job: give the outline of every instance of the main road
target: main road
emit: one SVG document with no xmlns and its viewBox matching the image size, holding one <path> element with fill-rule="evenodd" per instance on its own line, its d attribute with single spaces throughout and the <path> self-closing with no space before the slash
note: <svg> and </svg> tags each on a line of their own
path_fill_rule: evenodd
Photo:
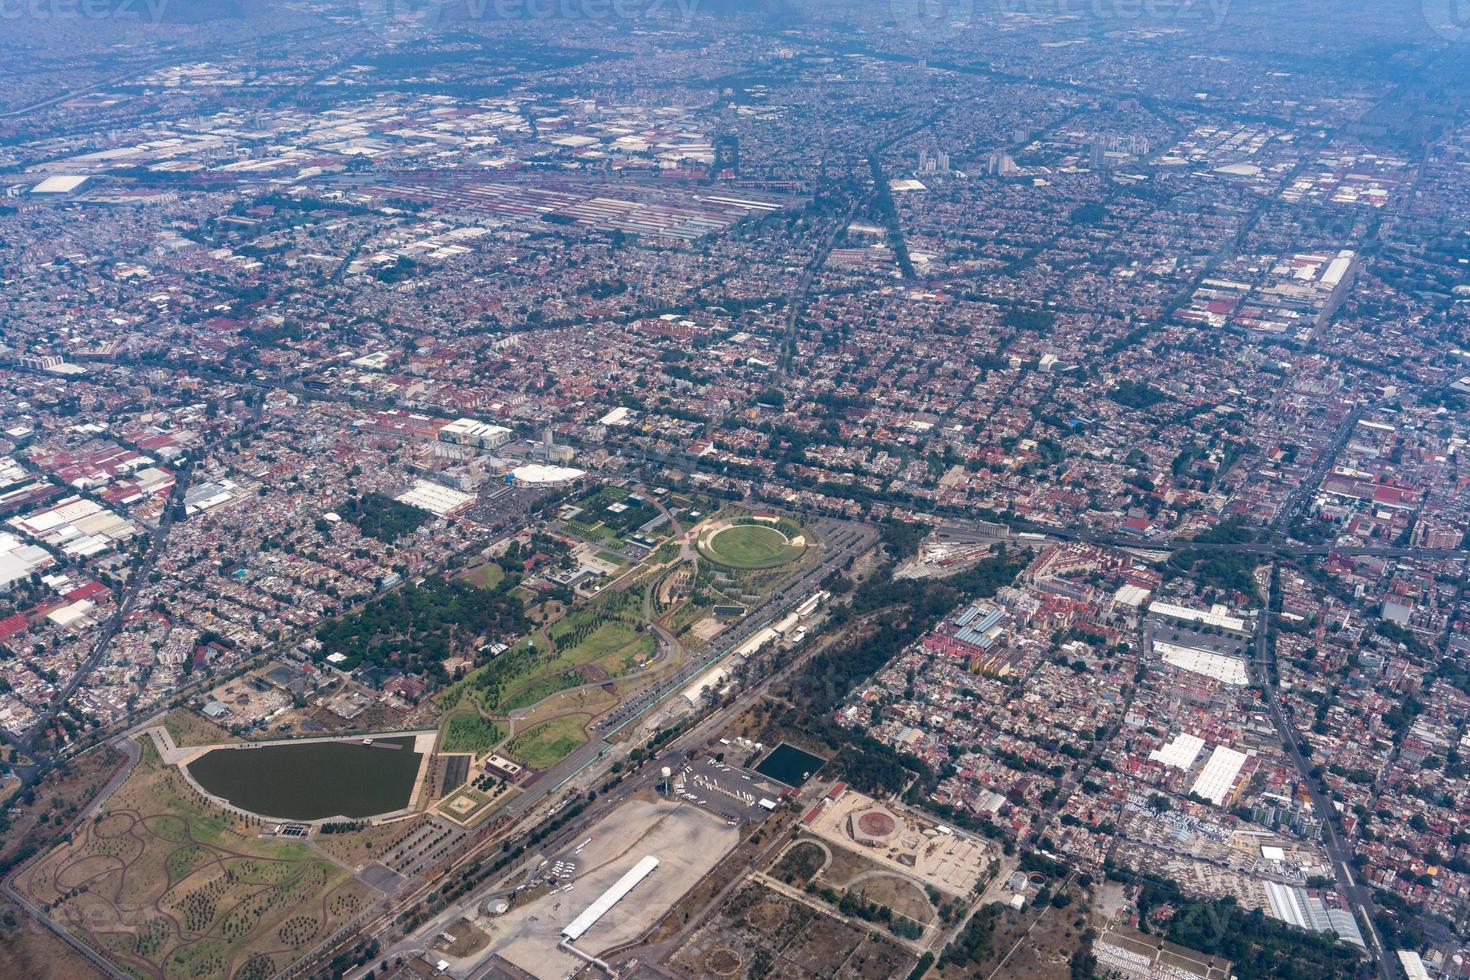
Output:
<svg viewBox="0 0 1470 980">
<path fill-rule="evenodd" d="M 1289 724 L 1281 706 L 1269 626 L 1270 602 L 1257 618 L 1254 640 L 1253 672 L 1263 691 L 1269 713 L 1287 756 L 1298 771 L 1299 782 L 1306 789 L 1313 807 L 1321 817 L 1323 831 L 1323 843 L 1336 874 L 1339 893 L 1364 930 L 1370 956 L 1381 980 L 1399 980 L 1395 959 L 1385 949 L 1375 927 L 1373 896 L 1357 880 L 1353 873 L 1349 851 L 1336 828 L 1336 809 L 1322 791 L 1309 762 L 1300 751 L 1300 740 L 1293 726 Z M 1277 566 L 1272 563 L 1270 597 L 1273 601 L 1279 593 Z"/>
<path fill-rule="evenodd" d="M 172 492 L 157 525 L 148 537 L 141 560 L 134 565 L 131 576 L 112 615 L 105 621 L 86 658 L 23 735 L 13 741 L 18 755 L 29 757 L 31 762 L 15 766 L 17 773 L 29 784 L 36 782 L 49 770 L 50 756 L 32 756 L 35 745 L 76 691 L 102 660 L 110 644 L 132 611 L 138 595 L 166 542 L 174 523 L 176 512 L 183 508 L 191 471 L 191 467 L 183 467 L 177 471 Z"/>
<path fill-rule="evenodd" d="M 1463 548 L 1402 547 L 1383 545 L 1314 545 L 1294 544 L 1279 538 L 1255 542 L 1209 542 L 1180 538 L 1153 539 L 1117 533 L 1020 520 L 1001 525 L 1013 533 L 1033 534 L 1062 541 L 1074 541 L 1108 547 L 1157 552 L 1191 551 L 1250 554 L 1287 558 L 1316 557 L 1331 555 L 1392 557 L 1421 559 L 1470 558 L 1470 550 Z M 993 522 L 931 516 L 926 519 L 953 538 L 962 539 L 968 534 L 978 541 L 997 540 Z"/>
</svg>

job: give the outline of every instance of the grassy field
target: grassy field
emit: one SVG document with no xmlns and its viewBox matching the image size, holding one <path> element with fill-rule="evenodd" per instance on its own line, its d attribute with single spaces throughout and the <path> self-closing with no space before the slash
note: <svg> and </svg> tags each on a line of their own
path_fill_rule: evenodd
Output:
<svg viewBox="0 0 1470 980">
<path fill-rule="evenodd" d="M 582 728 L 591 721 L 591 716 L 578 714 L 561 717 L 537 726 L 514 738 L 507 746 L 507 752 L 515 759 L 534 769 L 548 769 L 587 741 L 587 737 Z"/>
<path fill-rule="evenodd" d="M 165 766 L 145 738 L 143 759 L 94 820 L 81 824 L 70 841 L 51 851 L 16 878 L 16 887 L 127 972 L 140 977 L 267 978 L 354 917 L 373 900 L 373 891 L 300 843 L 259 839 L 260 826 L 215 808 L 196 793 L 173 767 Z"/>
<path fill-rule="evenodd" d="M 702 553 L 715 562 L 738 569 L 761 569 L 783 565 L 800 556 L 805 547 L 794 543 L 781 529 L 771 524 L 734 524 L 721 529 L 701 539 L 699 546 Z"/>
<path fill-rule="evenodd" d="M 617 676 L 652 655 L 656 646 L 652 634 L 637 630 L 641 619 L 641 599 L 631 592 L 618 592 L 587 606 L 516 644 L 509 656 L 521 654 L 533 643 L 538 654 L 516 674 L 504 681 L 502 698 L 494 705 L 495 710 L 506 712 L 528 707 L 560 691 L 577 686 L 586 680 L 576 670 L 595 663 L 608 676 Z"/>
<path fill-rule="evenodd" d="M 217 744 L 236 743 L 242 740 L 188 708 L 179 707 L 171 710 L 164 716 L 163 725 L 176 746 L 183 747 L 192 747 Z"/>
<path fill-rule="evenodd" d="M 490 590 L 498 586 L 505 576 L 503 569 L 496 563 L 488 563 L 465 573 L 462 577 L 464 581 L 483 589 Z"/>
<path fill-rule="evenodd" d="M 472 709 L 453 714 L 448 718 L 438 751 L 445 753 L 472 753 L 477 756 L 486 753 L 503 738 L 506 733 L 493 721 L 483 717 L 476 711 Z"/>
<path fill-rule="evenodd" d="M 517 722 L 517 731 L 526 732 L 539 725 L 565 715 L 578 714 L 595 718 L 613 708 L 620 700 L 620 695 L 600 686 L 584 687 L 573 691 L 565 692 L 530 709 L 522 719 Z"/>
<path fill-rule="evenodd" d="M 364 865 L 382 857 L 403 841 L 409 838 L 417 828 L 421 827 L 427 817 L 420 816 L 384 824 L 370 824 L 355 830 L 319 835 L 315 838 L 315 844 L 321 850 L 352 866 Z"/>
<path fill-rule="evenodd" d="M 590 632 L 578 639 L 577 634 L 570 629 L 562 629 L 575 623 L 576 617 L 557 624 L 550 632 L 558 650 L 552 667 L 574 667 L 595 661 L 637 643 L 642 639 L 652 639 L 644 634 L 639 634 L 634 626 L 624 621 L 610 621 L 599 624 Z"/>
<path fill-rule="evenodd" d="M 559 673 L 537 677 L 525 686 L 514 692 L 503 701 L 501 706 L 504 711 L 515 711 L 535 704 L 552 695 L 584 683 L 584 678 L 573 670 Z"/>
<path fill-rule="evenodd" d="M 657 648 L 654 633 L 644 630 L 641 593 L 635 589 L 607 593 L 519 639 L 509 650 L 487 660 L 443 691 L 436 700 L 447 711 L 475 706 L 496 717 L 529 708 L 568 689 L 629 675 L 648 662 Z M 441 748 L 441 751 L 478 751 L 470 748 Z"/>
<path fill-rule="evenodd" d="M 36 924 L 19 906 L 6 899 L 0 899 L 0 976 L 33 980 L 75 980 L 98 975 L 96 968 L 78 952 L 52 933 Z"/>
</svg>

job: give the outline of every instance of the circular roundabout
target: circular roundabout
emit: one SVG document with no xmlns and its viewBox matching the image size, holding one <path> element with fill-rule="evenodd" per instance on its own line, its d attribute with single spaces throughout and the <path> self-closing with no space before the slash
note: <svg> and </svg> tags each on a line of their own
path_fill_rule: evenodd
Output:
<svg viewBox="0 0 1470 980">
<path fill-rule="evenodd" d="M 798 558 L 806 549 L 806 541 L 798 528 L 786 521 L 723 523 L 712 526 L 700 535 L 697 548 L 702 556 L 718 564 L 732 568 L 750 570 L 771 568 L 786 564 Z"/>
</svg>

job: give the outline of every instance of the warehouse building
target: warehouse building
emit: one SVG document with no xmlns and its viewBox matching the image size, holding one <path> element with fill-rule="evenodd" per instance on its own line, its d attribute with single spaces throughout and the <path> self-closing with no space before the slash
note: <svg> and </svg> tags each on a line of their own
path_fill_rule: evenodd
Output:
<svg viewBox="0 0 1470 980">
<path fill-rule="evenodd" d="M 562 938 L 569 943 L 575 943 L 610 910 L 659 866 L 658 858 L 651 856 L 645 856 L 565 928 L 561 932 Z"/>
<path fill-rule="evenodd" d="M 439 441 L 489 450 L 497 448 L 510 440 L 512 432 L 509 428 L 469 418 L 461 418 L 443 426 L 438 433 Z"/>
</svg>

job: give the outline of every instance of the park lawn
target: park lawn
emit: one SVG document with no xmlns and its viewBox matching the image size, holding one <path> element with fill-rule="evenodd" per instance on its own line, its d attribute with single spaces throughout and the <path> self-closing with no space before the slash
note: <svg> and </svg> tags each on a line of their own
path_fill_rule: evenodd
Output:
<svg viewBox="0 0 1470 980">
<path fill-rule="evenodd" d="M 500 699 L 493 707 L 497 710 L 506 710 L 506 704 L 518 692 L 551 670 L 547 658 L 547 652 L 551 644 L 541 630 L 521 639 L 508 651 L 500 656 L 505 657 L 517 656 L 524 653 L 533 642 L 537 655 L 515 674 L 505 678 L 500 689 L 503 693 Z"/>
<path fill-rule="evenodd" d="M 556 764 L 587 741 L 587 737 L 583 729 L 591 719 L 591 715 L 575 714 L 551 720 L 528 730 L 512 739 L 505 749 L 512 757 L 533 769 L 544 770 Z"/>
<path fill-rule="evenodd" d="M 454 713 L 447 720 L 444 736 L 439 748 L 441 753 L 471 753 L 477 756 L 484 754 L 501 741 L 506 733 L 493 721 L 483 717 L 473 709 Z"/>
<path fill-rule="evenodd" d="M 637 670 L 642 662 L 652 656 L 655 651 L 656 644 L 652 633 L 644 633 L 633 646 L 623 648 L 603 659 L 602 665 L 610 677 L 621 677 Z"/>
<path fill-rule="evenodd" d="M 764 524 L 733 524 L 702 538 L 699 545 L 701 551 L 714 562 L 738 569 L 757 569 L 774 567 L 788 563 L 802 554 L 805 546 L 794 544 L 784 531 L 773 526 Z"/>
<path fill-rule="evenodd" d="M 127 972 L 141 976 L 222 975 L 231 961 L 240 975 L 270 977 L 365 908 L 371 890 L 299 842 L 261 839 L 259 823 L 232 815 L 199 798 L 174 767 L 163 764 L 149 739 L 143 738 L 143 758 L 94 820 L 81 823 L 71 838 L 27 867 L 14 883 L 35 902 L 51 904 L 54 916 Z M 120 921 L 114 903 L 128 908 L 128 917 Z"/>
<path fill-rule="evenodd" d="M 609 595 L 518 640 L 510 650 L 482 665 L 446 690 L 439 700 L 442 706 L 452 709 L 466 692 L 497 712 L 514 711 L 531 706 L 559 692 L 584 683 L 576 668 L 597 662 L 610 674 L 627 672 L 620 667 L 629 657 L 636 661 L 649 657 L 656 645 L 653 636 L 638 631 L 642 608 L 640 595 L 624 591 Z M 514 661 L 504 676 L 496 674 L 496 694 L 488 695 L 495 703 L 473 693 L 486 672 L 507 659 Z"/>
<path fill-rule="evenodd" d="M 616 532 L 600 521 L 595 524 L 588 524 L 579 520 L 572 520 L 565 523 L 566 529 L 576 536 L 594 544 L 599 544 L 617 539 Z"/>
<path fill-rule="evenodd" d="M 537 650 L 543 653 L 549 648 L 549 642 L 539 630 L 519 639 L 508 652 L 487 660 L 447 687 L 435 697 L 436 702 L 446 711 L 454 709 L 467 697 L 471 703 L 488 710 L 498 708 L 498 704 L 484 703 L 483 692 L 475 684 L 489 670 L 498 666 L 503 658 L 518 655 L 525 652 L 534 639 Z M 512 691 L 524 685 L 527 681 L 545 670 L 545 662 L 539 659 L 530 663 L 516 675 L 507 679 L 501 690 Z"/>
<path fill-rule="evenodd" d="M 553 667 L 575 667 L 598 660 L 607 655 L 622 650 L 638 641 L 642 637 L 633 626 L 623 622 L 609 621 L 600 625 L 582 640 L 574 645 L 563 650 L 559 641 L 557 655 Z"/>
<path fill-rule="evenodd" d="M 526 685 L 512 692 L 499 706 L 505 711 L 513 711 L 533 705 L 561 691 L 576 687 L 585 681 L 576 671 L 569 670 L 536 678 Z"/>
<path fill-rule="evenodd" d="M 531 706 L 552 695 L 584 683 L 584 678 L 574 669 L 589 663 L 600 663 L 609 676 L 619 676 L 630 671 L 623 666 L 627 660 L 635 664 L 653 654 L 656 640 L 648 633 L 640 634 L 623 623 L 609 622 L 601 625 L 581 643 L 557 655 L 549 661 L 541 661 L 514 679 L 505 689 L 509 692 L 497 707 L 500 711 L 512 711 Z"/>
<path fill-rule="evenodd" d="M 781 554 L 787 546 L 786 538 L 779 530 L 762 525 L 738 525 L 718 531 L 710 540 L 710 547 L 717 556 L 729 561 L 740 564 L 769 560 Z"/>
<path fill-rule="evenodd" d="M 505 577 L 505 571 L 497 564 L 491 562 L 465 573 L 462 577 L 467 582 L 485 590 L 491 590 L 497 587 Z"/>
</svg>

